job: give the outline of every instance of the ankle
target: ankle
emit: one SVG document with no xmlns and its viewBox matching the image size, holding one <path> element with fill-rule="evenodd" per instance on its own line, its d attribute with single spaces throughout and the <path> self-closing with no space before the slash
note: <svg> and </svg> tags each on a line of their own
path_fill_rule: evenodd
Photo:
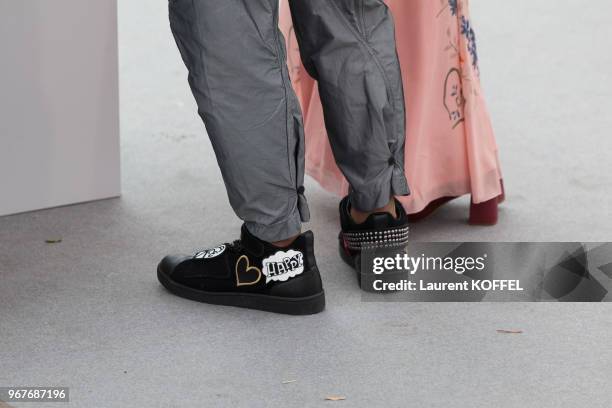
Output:
<svg viewBox="0 0 612 408">
<path fill-rule="evenodd" d="M 300 234 L 298 234 L 294 236 L 280 241 L 271 242 L 271 244 L 277 247 L 284 248 L 288 247 L 289 246 L 298 238 Z"/>
<path fill-rule="evenodd" d="M 393 218 L 397 218 L 397 213 L 395 205 L 395 200 L 392 196 L 390 200 L 385 206 L 366 212 L 360 211 L 351 206 L 350 213 L 351 217 L 355 223 L 360 224 L 365 222 L 369 216 L 375 213 L 386 213 L 391 214 Z"/>
</svg>

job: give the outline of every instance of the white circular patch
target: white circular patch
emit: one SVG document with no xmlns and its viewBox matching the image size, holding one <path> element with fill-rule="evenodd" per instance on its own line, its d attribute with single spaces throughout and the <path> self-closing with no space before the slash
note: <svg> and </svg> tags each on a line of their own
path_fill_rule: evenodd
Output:
<svg viewBox="0 0 612 408">
<path fill-rule="evenodd" d="M 208 259 L 216 257 L 220 255 L 225 251 L 226 247 L 225 245 L 221 245 L 215 248 L 207 249 L 197 253 L 195 256 L 196 259 Z"/>
</svg>

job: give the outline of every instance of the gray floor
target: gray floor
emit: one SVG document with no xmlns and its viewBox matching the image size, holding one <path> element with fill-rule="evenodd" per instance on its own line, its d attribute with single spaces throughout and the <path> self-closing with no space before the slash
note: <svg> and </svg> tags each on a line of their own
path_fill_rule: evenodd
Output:
<svg viewBox="0 0 612 408">
<path fill-rule="evenodd" d="M 189 250 L 234 238 L 241 223 L 232 216 L 211 150 L 185 82 L 185 74 L 167 28 L 164 1 L 121 0 L 120 9 L 123 157 L 123 198 L 0 218 L 0 385 L 70 385 L 73 407 L 258 407 L 279 406 L 500 407 L 611 407 L 612 395 L 609 378 L 612 373 L 611 310 L 607 304 L 364 304 L 350 270 L 335 255 L 336 199 L 309 182 L 308 189 L 317 243 L 317 254 L 328 296 L 328 309 L 321 315 L 299 318 L 197 304 L 171 296 L 157 284 L 154 271 L 158 259 L 167 252 Z M 413 240 L 572 241 L 610 241 L 612 234 L 609 200 L 612 189 L 609 131 L 612 117 L 608 112 L 612 95 L 609 2 L 603 1 L 528 1 L 471 1 L 479 35 L 483 79 L 498 135 L 508 195 L 496 228 L 474 228 L 466 225 L 467 201 L 457 201 L 413 229 Z M 495 329 L 522 329 L 523 335 L 499 335 Z M 346 402 L 323 402 L 327 395 L 345 395 Z M 46 239 L 62 237 L 60 244 L 45 244 Z"/>
</svg>

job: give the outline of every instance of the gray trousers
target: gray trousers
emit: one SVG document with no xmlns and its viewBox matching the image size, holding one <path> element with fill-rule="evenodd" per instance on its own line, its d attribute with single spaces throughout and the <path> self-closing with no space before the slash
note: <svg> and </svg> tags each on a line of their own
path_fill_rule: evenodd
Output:
<svg viewBox="0 0 612 408">
<path fill-rule="evenodd" d="M 310 219 L 304 192 L 304 137 L 301 111 L 289 79 L 283 38 L 278 28 L 278 0 L 169 0 L 171 29 L 189 73 L 188 80 L 217 157 L 232 207 L 253 234 L 266 241 L 282 240 L 299 233 L 302 223 Z M 391 14 L 382 0 L 289 0 L 303 63 L 311 76 L 317 80 L 324 111 L 325 121 L 335 159 L 351 187 L 351 202 L 358 210 L 367 211 L 386 205 L 392 195 L 408 195 L 409 191 L 404 173 L 405 113 L 401 74 L 395 46 L 394 26 Z"/>
</svg>

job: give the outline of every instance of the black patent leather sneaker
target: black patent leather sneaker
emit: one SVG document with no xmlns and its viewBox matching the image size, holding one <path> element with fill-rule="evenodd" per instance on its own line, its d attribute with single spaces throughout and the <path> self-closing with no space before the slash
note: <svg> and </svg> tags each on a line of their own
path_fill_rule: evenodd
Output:
<svg viewBox="0 0 612 408">
<path fill-rule="evenodd" d="M 243 225 L 241 233 L 241 239 L 199 252 L 192 256 L 176 255 L 166 256 L 160 263 L 157 270 L 158 278 L 162 285 L 174 294 L 189 299 L 207 303 L 240 307 L 294 315 L 306 315 L 322 312 L 325 306 L 325 298 L 321 280 L 314 254 L 314 235 L 309 231 L 302 234 L 289 247 L 280 248 L 254 237 Z"/>
<path fill-rule="evenodd" d="M 388 269 L 384 266 L 393 264 L 389 261 L 385 265 L 384 259 L 405 255 L 407 249 L 409 233 L 408 217 L 400 202 L 395 199 L 396 219 L 389 213 L 373 213 L 361 224 L 355 223 L 350 214 L 350 200 L 348 196 L 341 201 L 339 206 L 341 226 L 341 231 L 339 235 L 339 250 L 342 260 L 356 270 L 358 281 L 362 289 L 369 292 L 386 292 L 388 286 L 384 283 L 397 283 L 409 276 L 407 271 L 392 268 Z"/>
</svg>

